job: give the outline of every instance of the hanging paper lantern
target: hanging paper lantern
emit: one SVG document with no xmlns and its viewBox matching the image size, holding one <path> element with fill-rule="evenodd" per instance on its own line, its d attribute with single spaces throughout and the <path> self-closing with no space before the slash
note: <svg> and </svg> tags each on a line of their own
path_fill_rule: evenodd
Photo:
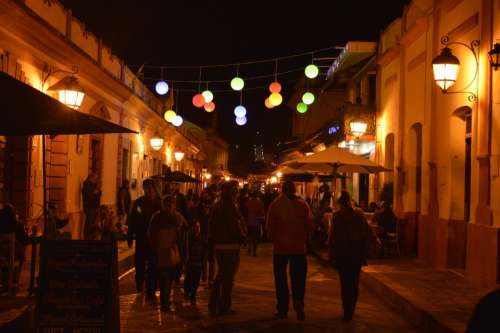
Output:
<svg viewBox="0 0 500 333">
<path fill-rule="evenodd" d="M 168 83 L 162 80 L 156 83 L 155 88 L 156 92 L 160 95 L 165 95 L 169 91 L 169 87 Z"/>
<path fill-rule="evenodd" d="M 313 64 L 309 64 L 305 69 L 305 74 L 307 78 L 313 79 L 317 77 L 319 73 L 319 70 L 317 66 Z"/>
<path fill-rule="evenodd" d="M 230 84 L 231 88 L 236 91 L 239 91 L 243 89 L 244 85 L 245 84 L 243 79 L 239 77 L 235 77 L 231 80 Z"/>
<path fill-rule="evenodd" d="M 307 92 L 303 94 L 302 99 L 303 103 L 306 103 L 304 104 L 309 105 L 313 103 L 315 99 L 315 98 L 314 94 L 310 92 Z"/>
<path fill-rule="evenodd" d="M 210 103 L 213 99 L 214 98 L 213 94 L 210 90 L 206 90 L 202 92 L 202 96 L 203 96 L 205 103 Z"/>
<path fill-rule="evenodd" d="M 237 117 L 242 118 L 240 117 L 245 117 L 247 112 L 245 107 L 241 105 L 238 105 L 234 110 L 234 115 Z"/>
<path fill-rule="evenodd" d="M 196 107 L 200 108 L 204 106 L 205 102 L 205 100 L 202 94 L 197 94 L 193 96 L 192 101 L 193 105 Z"/>
<path fill-rule="evenodd" d="M 270 109 L 274 108 L 274 105 L 271 104 L 269 100 L 269 97 L 265 99 L 265 103 L 264 103 L 267 108 Z"/>
<path fill-rule="evenodd" d="M 247 122 L 247 118 L 245 117 L 236 117 L 236 124 L 240 126 L 242 126 L 246 124 Z"/>
<path fill-rule="evenodd" d="M 307 112 L 308 108 L 308 105 L 302 102 L 299 102 L 297 105 L 296 109 L 299 113 L 303 113 Z"/>
<path fill-rule="evenodd" d="M 164 118 L 167 122 L 171 123 L 176 116 L 177 115 L 175 111 L 171 110 L 169 110 L 164 113 Z"/>
<path fill-rule="evenodd" d="M 280 93 L 282 88 L 280 83 L 276 81 L 269 85 L 269 91 L 272 93 Z"/>
<path fill-rule="evenodd" d="M 271 93 L 271 95 L 269 97 L 269 101 L 271 105 L 276 106 L 280 105 L 282 103 L 283 99 L 281 94 L 279 93 Z"/>
<path fill-rule="evenodd" d="M 176 115 L 174 119 L 172 120 L 172 124 L 177 127 L 181 126 L 183 122 L 183 118 L 181 116 L 177 115 Z"/>
<path fill-rule="evenodd" d="M 204 106 L 205 111 L 211 113 L 209 112 L 213 112 L 215 109 L 215 103 L 213 102 L 208 102 L 210 103 L 206 103 Z"/>
</svg>

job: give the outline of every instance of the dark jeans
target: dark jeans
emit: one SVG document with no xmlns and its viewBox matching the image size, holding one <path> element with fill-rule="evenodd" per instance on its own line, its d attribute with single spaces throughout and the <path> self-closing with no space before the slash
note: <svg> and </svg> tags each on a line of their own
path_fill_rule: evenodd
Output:
<svg viewBox="0 0 500 333">
<path fill-rule="evenodd" d="M 209 283 L 213 282 L 215 273 L 215 255 L 213 247 L 213 245 L 210 241 L 207 246 L 207 254 L 204 259 L 202 268 L 202 272 L 203 280 L 207 279 L 208 278 Z"/>
<path fill-rule="evenodd" d="M 288 263 L 290 264 L 289 273 L 291 282 L 292 296 L 294 308 L 297 310 L 297 306 L 303 308 L 304 304 L 304 297 L 306 284 L 307 268 L 307 260 L 305 255 L 274 255 L 273 262 L 273 267 L 277 301 L 277 312 L 284 314 L 288 313 L 289 293 L 287 274 L 287 269 Z"/>
<path fill-rule="evenodd" d="M 172 284 L 175 278 L 176 271 L 176 267 L 165 267 L 157 270 L 157 274 L 159 283 L 160 295 L 160 301 L 161 305 L 170 305 L 170 295 L 172 287 Z"/>
<path fill-rule="evenodd" d="M 84 229 L 84 234 L 83 236 L 86 241 L 90 238 L 90 231 L 92 226 L 96 223 L 97 215 L 97 210 L 88 210 L 84 212 L 85 216 Z"/>
<path fill-rule="evenodd" d="M 149 250 L 146 246 L 136 242 L 135 257 L 134 255 L 135 263 L 135 272 L 136 288 L 138 292 L 142 292 L 143 288 L 144 282 L 146 283 L 146 289 L 148 296 L 154 296 L 156 290 L 157 272 L 154 262 L 154 259 L 151 255 Z"/>
<path fill-rule="evenodd" d="M 196 298 L 198 288 L 201 276 L 202 269 L 202 265 L 187 265 L 185 273 L 184 286 L 184 292 L 186 297 L 190 299 Z"/>
<path fill-rule="evenodd" d="M 257 251 L 257 247 L 260 239 L 260 226 L 249 226 L 247 227 L 248 231 L 248 254 L 251 255 L 256 256 Z"/>
<path fill-rule="evenodd" d="M 351 267 L 347 267 L 340 266 L 338 269 L 340 280 L 342 301 L 344 312 L 345 317 L 351 317 L 354 313 L 358 295 L 359 279 L 361 268 L 360 266 Z"/>
<path fill-rule="evenodd" d="M 220 314 L 229 311 L 231 307 L 231 295 L 235 276 L 238 270 L 240 259 L 239 249 L 238 251 L 216 251 L 217 267 L 217 274 L 212 288 L 210 293 L 209 306 L 209 311 L 213 314 Z"/>
</svg>

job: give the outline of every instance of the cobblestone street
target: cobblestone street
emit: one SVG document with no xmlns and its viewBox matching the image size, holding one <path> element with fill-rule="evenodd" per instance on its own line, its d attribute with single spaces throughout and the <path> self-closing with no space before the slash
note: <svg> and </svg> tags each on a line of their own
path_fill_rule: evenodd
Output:
<svg viewBox="0 0 500 333">
<path fill-rule="evenodd" d="M 289 320 L 274 320 L 272 317 L 275 311 L 275 303 L 270 246 L 260 250 L 260 256 L 256 258 L 247 256 L 243 249 L 240 269 L 237 276 L 233 299 L 233 307 L 235 314 L 215 318 L 209 317 L 207 309 L 207 293 L 206 284 L 202 284 L 199 289 L 199 298 L 197 308 L 183 303 L 182 288 L 174 288 L 174 304 L 172 312 L 162 313 L 159 309 L 145 303 L 143 295 L 134 293 L 134 272 L 123 277 L 120 283 L 120 303 L 122 332 L 275 332 L 418 332 L 418 331 L 361 286 L 357 312 L 353 321 L 347 324 L 340 319 L 342 313 L 338 278 L 336 272 L 329 268 L 321 267 L 315 258 L 309 258 L 309 270 L 306 297 L 306 322 L 296 321 L 294 312 L 289 312 Z"/>
</svg>

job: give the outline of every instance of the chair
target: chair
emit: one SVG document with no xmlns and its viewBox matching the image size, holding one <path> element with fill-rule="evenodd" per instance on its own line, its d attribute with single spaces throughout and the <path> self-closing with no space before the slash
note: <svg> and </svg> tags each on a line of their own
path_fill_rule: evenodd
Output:
<svg viewBox="0 0 500 333">
<path fill-rule="evenodd" d="M 401 255 L 399 243 L 399 232 L 401 220 L 397 220 L 396 227 L 396 229 L 394 233 L 388 233 L 390 232 L 385 233 L 385 237 L 382 241 L 383 255 L 388 258 L 393 257 L 401 257 Z"/>
</svg>

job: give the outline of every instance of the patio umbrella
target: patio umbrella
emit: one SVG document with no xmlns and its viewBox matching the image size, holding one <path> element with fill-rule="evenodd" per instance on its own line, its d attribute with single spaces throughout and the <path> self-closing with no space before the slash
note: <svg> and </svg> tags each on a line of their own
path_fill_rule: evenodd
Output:
<svg viewBox="0 0 500 333">
<path fill-rule="evenodd" d="M 285 162 L 283 165 L 288 166 L 294 169 L 306 170 L 310 171 L 314 169 L 323 170 L 330 170 L 330 172 L 341 173 L 349 172 L 350 173 L 374 173 L 387 171 L 391 171 L 363 157 L 353 154 L 342 148 L 332 146 L 322 151 L 308 156 L 307 156 Z"/>
<path fill-rule="evenodd" d="M 13 78 L 4 72 L 0 72 L 0 90 L 4 94 L 0 100 L 0 135 L 15 136 L 42 135 L 42 146 L 43 162 L 42 166 L 44 218 L 47 222 L 46 176 L 45 135 L 76 134 L 109 133 L 137 133 L 137 132 L 94 116 L 82 113 L 68 107 L 57 100 L 20 81 Z"/>
</svg>

